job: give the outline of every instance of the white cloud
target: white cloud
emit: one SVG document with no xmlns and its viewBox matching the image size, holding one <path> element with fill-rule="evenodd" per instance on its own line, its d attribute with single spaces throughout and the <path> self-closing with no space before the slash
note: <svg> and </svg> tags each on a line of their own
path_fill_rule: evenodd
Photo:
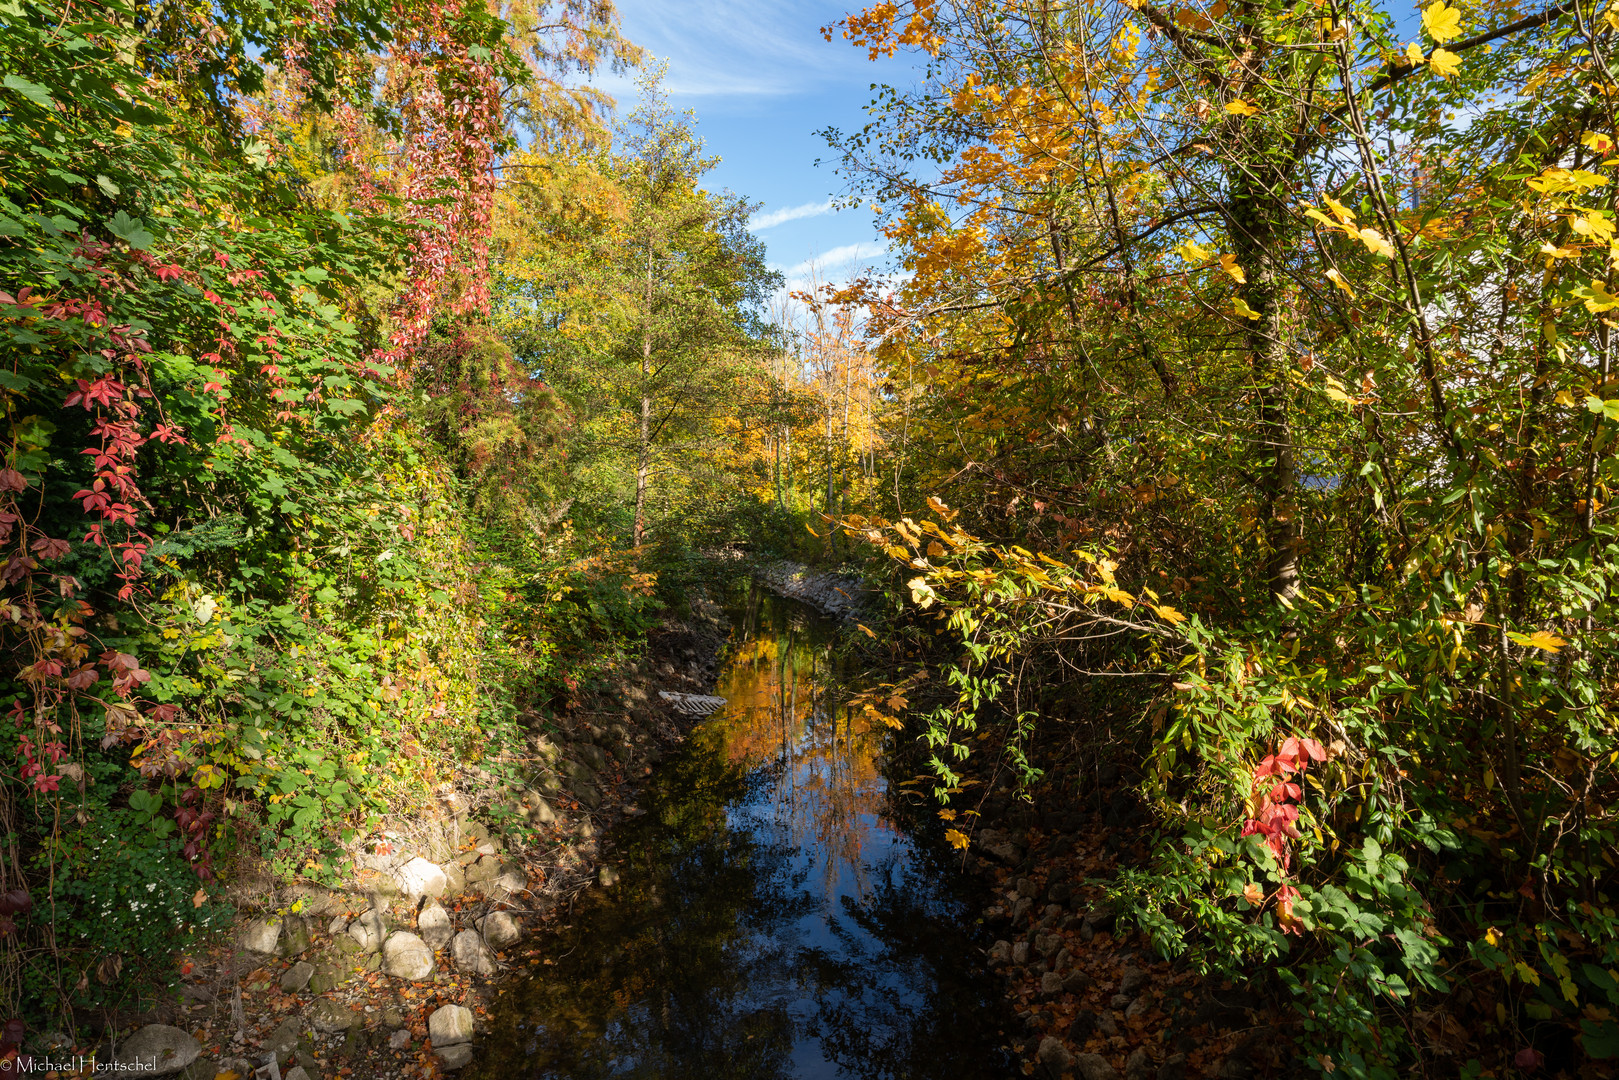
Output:
<svg viewBox="0 0 1619 1080">
<path fill-rule="evenodd" d="M 820 203 L 808 203 L 793 207 L 785 208 L 755 215 L 749 222 L 750 229 L 757 231 L 771 228 L 784 223 L 805 218 L 820 216 L 832 212 L 834 208 L 834 201 L 829 199 Z"/>
<path fill-rule="evenodd" d="M 812 275 L 826 280 L 834 276 L 833 271 L 853 268 L 858 263 L 869 264 L 887 252 L 886 245 L 872 242 L 859 242 L 833 248 L 825 253 L 808 259 L 782 271 L 789 281 L 807 278 Z"/>
</svg>

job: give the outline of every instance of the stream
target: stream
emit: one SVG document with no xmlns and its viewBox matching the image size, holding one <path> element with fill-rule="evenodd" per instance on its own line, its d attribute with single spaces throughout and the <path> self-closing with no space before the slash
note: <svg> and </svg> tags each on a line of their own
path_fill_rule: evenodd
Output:
<svg viewBox="0 0 1619 1080">
<path fill-rule="evenodd" d="M 622 876 L 615 888 L 590 890 L 557 925 L 532 969 L 509 983 L 494 1010 L 471 1076 L 573 1080 L 607 1077 L 767 1080 L 774 1078 L 965 1080 L 1016 1075 L 1005 1045 L 1013 1020 L 970 935 L 969 887 L 934 843 L 913 839 L 879 765 L 885 735 L 837 706 L 844 689 L 830 646 L 832 628 L 808 608 L 754 589 L 732 610 L 732 635 L 716 691 L 729 704 L 696 726 L 680 751 L 660 766 L 637 801 L 644 813 L 615 827 L 610 854 Z"/>
</svg>

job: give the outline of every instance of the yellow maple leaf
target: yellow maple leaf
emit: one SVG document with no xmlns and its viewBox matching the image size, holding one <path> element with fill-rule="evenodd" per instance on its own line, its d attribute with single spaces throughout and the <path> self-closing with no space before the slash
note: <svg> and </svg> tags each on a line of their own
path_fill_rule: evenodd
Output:
<svg viewBox="0 0 1619 1080">
<path fill-rule="evenodd" d="M 1541 630 L 1529 635 L 1515 632 L 1509 632 L 1508 637 L 1518 644 L 1554 653 L 1568 643 L 1566 640 L 1545 630 Z"/>
<path fill-rule="evenodd" d="M 1257 906 L 1263 902 L 1265 894 L 1263 888 L 1257 883 L 1249 882 L 1242 891 L 1242 896 L 1249 903 Z"/>
<path fill-rule="evenodd" d="M 1436 48 L 1430 56 L 1431 69 L 1447 79 L 1459 73 L 1460 56 L 1441 48 Z"/>
<path fill-rule="evenodd" d="M 1233 311 L 1240 316 L 1249 319 L 1258 319 L 1262 316 L 1260 313 L 1251 309 L 1244 299 L 1240 297 L 1233 298 Z"/>
<path fill-rule="evenodd" d="M 1393 258 L 1395 250 L 1391 243 L 1376 229 L 1366 226 L 1359 231 L 1358 236 L 1371 252 L 1385 258 Z"/>
<path fill-rule="evenodd" d="M 1187 262 L 1200 263 L 1207 261 L 1210 257 L 1211 253 L 1193 241 L 1187 240 L 1173 249 Z"/>
<path fill-rule="evenodd" d="M 1596 132 L 1587 132 L 1581 139 L 1581 143 L 1598 154 L 1608 154 L 1613 150 L 1616 144 L 1612 135 Z"/>
<path fill-rule="evenodd" d="M 1262 110 L 1242 99 L 1237 99 L 1224 105 L 1226 112 L 1232 115 L 1249 116 L 1259 114 Z"/>
<path fill-rule="evenodd" d="M 1607 243 L 1615 234 L 1614 223 L 1608 220 L 1601 210 L 1589 210 L 1584 215 L 1572 219 L 1570 223 L 1574 232 L 1600 243 Z"/>
<path fill-rule="evenodd" d="M 1159 617 L 1174 626 L 1186 621 L 1186 617 L 1175 608 L 1168 605 L 1153 605 L 1152 609 Z"/>
<path fill-rule="evenodd" d="M 1344 277 L 1337 269 L 1333 268 L 1328 270 L 1326 276 L 1334 285 L 1351 297 L 1356 296 L 1352 288 Z"/>
<path fill-rule="evenodd" d="M 1239 283 L 1246 283 L 1246 275 L 1242 268 L 1238 266 L 1234 255 L 1228 254 L 1221 254 L 1219 258 L 1221 269 Z"/>
<path fill-rule="evenodd" d="M 1342 224 L 1347 225 L 1355 222 L 1355 214 L 1340 202 L 1329 196 L 1324 196 L 1324 202 L 1337 220 Z"/>
<path fill-rule="evenodd" d="M 1419 66 L 1427 61 L 1427 59 L 1419 45 L 1413 42 L 1408 44 L 1405 51 L 1405 58 L 1408 64 L 1415 66 Z"/>
<path fill-rule="evenodd" d="M 1434 40 L 1441 42 L 1449 40 L 1460 35 L 1460 21 L 1461 13 L 1459 8 L 1449 6 L 1442 0 L 1436 0 L 1423 11 L 1422 20 L 1425 29 Z"/>
<path fill-rule="evenodd" d="M 1602 175 L 1581 169 L 1548 168 L 1541 175 L 1525 180 L 1526 186 L 1533 190 L 1548 194 L 1554 194 L 1572 192 L 1580 192 L 1607 185 L 1608 179 Z"/>
<path fill-rule="evenodd" d="M 955 829 L 948 829 L 944 834 L 946 841 L 954 847 L 958 849 L 964 849 L 969 846 L 970 840 L 967 834 Z"/>
</svg>

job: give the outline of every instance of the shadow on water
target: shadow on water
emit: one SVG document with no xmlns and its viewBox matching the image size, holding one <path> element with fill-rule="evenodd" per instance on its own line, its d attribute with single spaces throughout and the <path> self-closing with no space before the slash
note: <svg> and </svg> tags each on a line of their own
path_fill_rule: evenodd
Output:
<svg viewBox="0 0 1619 1080">
<path fill-rule="evenodd" d="M 639 802 L 649 812 L 618 827 L 613 840 L 622 860 L 619 886 L 586 899 L 544 948 L 544 959 L 500 996 L 473 1076 L 571 1080 L 618 1077 L 706 1080 L 839 1077 L 866 1080 L 971 1080 L 1015 1075 L 1001 1033 L 1009 1021 L 995 986 L 980 973 L 953 875 L 932 850 L 910 840 L 891 815 L 889 790 L 875 763 L 883 736 L 834 706 L 841 693 L 825 626 L 800 605 L 754 591 L 734 614 L 730 654 L 717 689 L 728 706 L 696 728 L 681 753 L 661 768 Z"/>
</svg>

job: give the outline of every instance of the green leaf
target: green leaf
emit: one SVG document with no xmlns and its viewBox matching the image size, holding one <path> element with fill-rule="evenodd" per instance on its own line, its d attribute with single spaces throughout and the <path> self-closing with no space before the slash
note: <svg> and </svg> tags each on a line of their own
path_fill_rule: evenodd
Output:
<svg viewBox="0 0 1619 1080">
<path fill-rule="evenodd" d="M 134 250 L 144 250 L 154 242 L 155 236 L 144 228 L 141 219 L 129 217 L 124 211 L 118 211 L 108 223 L 109 230 L 116 236 L 124 240 Z"/>
<path fill-rule="evenodd" d="M 13 74 L 7 74 L 2 81 L 5 87 L 19 93 L 29 100 L 42 107 L 50 107 L 54 104 L 54 100 L 46 88 Z"/>
</svg>

